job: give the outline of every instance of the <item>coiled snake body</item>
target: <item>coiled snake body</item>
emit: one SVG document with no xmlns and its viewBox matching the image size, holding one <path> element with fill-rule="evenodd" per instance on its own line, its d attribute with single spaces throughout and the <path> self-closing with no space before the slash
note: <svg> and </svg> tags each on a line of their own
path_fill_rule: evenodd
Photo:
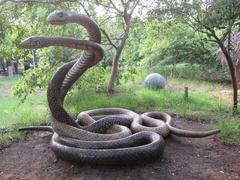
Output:
<svg viewBox="0 0 240 180">
<path fill-rule="evenodd" d="M 61 66 L 54 75 L 48 87 L 47 95 L 49 107 L 52 117 L 52 126 L 27 127 L 19 129 L 21 130 L 47 130 L 53 132 L 50 146 L 57 156 L 70 160 L 81 162 L 107 164 L 134 163 L 138 161 L 152 160 L 157 158 L 164 149 L 164 141 L 163 137 L 167 136 L 171 133 L 179 136 L 190 137 L 204 137 L 220 132 L 216 130 L 202 132 L 190 131 L 178 129 L 172 126 L 172 119 L 168 114 L 161 112 L 151 112 L 140 115 L 130 110 L 121 108 L 105 108 L 92 110 L 81 112 L 75 120 L 67 113 L 63 106 L 64 99 L 68 91 L 74 83 L 85 71 L 99 62 L 103 56 L 103 51 L 100 45 L 101 39 L 100 31 L 96 23 L 87 16 L 71 12 L 59 11 L 55 11 L 48 16 L 48 22 L 51 24 L 60 25 L 70 23 L 77 23 L 85 27 L 89 34 L 90 40 L 80 40 L 73 38 L 34 36 L 25 40 L 20 44 L 24 48 L 33 49 L 42 48 L 50 46 L 62 46 L 72 48 L 80 49 L 84 50 L 79 60 L 69 62 Z"/>
</svg>

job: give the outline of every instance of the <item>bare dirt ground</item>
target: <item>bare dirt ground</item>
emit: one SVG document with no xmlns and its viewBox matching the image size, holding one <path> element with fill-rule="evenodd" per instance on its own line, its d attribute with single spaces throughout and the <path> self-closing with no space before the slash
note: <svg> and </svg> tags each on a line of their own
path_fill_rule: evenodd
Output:
<svg viewBox="0 0 240 180">
<path fill-rule="evenodd" d="M 32 133 L 28 133 L 25 140 L 14 143 L 11 146 L 0 151 L 0 179 L 42 179 L 40 180 L 49 179 L 88 179 L 106 180 L 115 179 L 178 179 L 214 179 L 218 180 L 235 179 L 240 179 L 240 146 L 235 146 L 223 143 L 214 136 L 200 139 L 190 139 L 171 136 L 166 139 L 166 146 L 162 158 L 156 159 L 155 162 L 132 166 L 98 166 L 82 164 L 78 164 L 57 159 L 49 147 L 49 143 L 51 136 L 51 134 L 47 132 L 36 132 Z M 188 129 L 202 130 L 207 128 L 207 125 L 196 122 L 175 119 L 177 126 Z"/>
</svg>

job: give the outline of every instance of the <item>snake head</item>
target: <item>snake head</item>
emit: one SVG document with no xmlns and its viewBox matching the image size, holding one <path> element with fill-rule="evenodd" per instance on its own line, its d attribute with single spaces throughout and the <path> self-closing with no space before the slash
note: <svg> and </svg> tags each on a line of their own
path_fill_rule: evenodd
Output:
<svg viewBox="0 0 240 180">
<path fill-rule="evenodd" d="M 55 11 L 49 14 L 49 17 L 48 15 L 47 20 L 50 24 L 59 25 L 65 24 L 67 22 L 69 15 L 69 13 L 61 10 L 56 10 L 58 11 Z"/>
<path fill-rule="evenodd" d="M 46 41 L 46 37 L 42 36 L 33 36 L 31 37 L 30 37 L 24 40 L 20 43 L 20 47 L 22 48 L 31 49 L 36 49 L 44 47 L 44 42 L 45 44 L 47 43 L 43 41 Z"/>
</svg>

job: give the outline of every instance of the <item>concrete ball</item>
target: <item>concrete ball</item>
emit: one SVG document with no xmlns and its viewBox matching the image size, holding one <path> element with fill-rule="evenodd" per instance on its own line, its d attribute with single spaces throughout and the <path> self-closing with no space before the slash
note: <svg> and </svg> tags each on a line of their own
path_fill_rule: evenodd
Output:
<svg viewBox="0 0 240 180">
<path fill-rule="evenodd" d="M 166 82 L 165 78 L 161 75 L 157 73 L 153 73 L 149 74 L 145 79 L 144 82 L 144 86 L 148 88 L 155 89 L 161 89 L 165 87 L 166 83 Z"/>
</svg>

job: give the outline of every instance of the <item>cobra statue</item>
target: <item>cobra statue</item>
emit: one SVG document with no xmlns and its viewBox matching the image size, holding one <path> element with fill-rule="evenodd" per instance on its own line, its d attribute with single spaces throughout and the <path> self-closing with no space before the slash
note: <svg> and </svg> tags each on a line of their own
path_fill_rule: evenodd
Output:
<svg viewBox="0 0 240 180">
<path fill-rule="evenodd" d="M 80 113 L 75 120 L 70 116 L 64 108 L 64 100 L 67 93 L 77 79 L 87 70 L 98 63 L 102 58 L 104 53 L 101 47 L 101 34 L 98 25 L 89 17 L 72 12 L 59 11 L 55 11 L 47 17 L 48 22 L 53 25 L 62 25 L 70 23 L 75 23 L 84 27 L 90 36 L 90 40 L 81 40 L 73 38 L 59 37 L 35 36 L 29 38 L 21 42 L 21 48 L 35 49 L 53 46 L 61 46 L 71 48 L 79 49 L 83 50 L 81 57 L 77 60 L 69 62 L 61 66 L 53 76 L 48 88 L 47 93 L 48 103 L 51 114 L 51 126 L 33 126 L 20 128 L 20 130 L 44 130 L 53 132 L 51 140 L 50 146 L 54 153 L 58 156 L 65 159 L 84 163 L 103 164 L 108 164 L 133 163 L 155 159 L 160 156 L 164 149 L 164 137 L 172 134 L 184 137 L 203 137 L 215 134 L 220 130 L 202 131 L 198 132 L 179 129 L 173 126 L 172 120 L 171 116 L 163 112 L 152 112 L 144 113 L 140 115 L 130 110 L 121 108 L 104 108 L 85 111 Z"/>
</svg>

